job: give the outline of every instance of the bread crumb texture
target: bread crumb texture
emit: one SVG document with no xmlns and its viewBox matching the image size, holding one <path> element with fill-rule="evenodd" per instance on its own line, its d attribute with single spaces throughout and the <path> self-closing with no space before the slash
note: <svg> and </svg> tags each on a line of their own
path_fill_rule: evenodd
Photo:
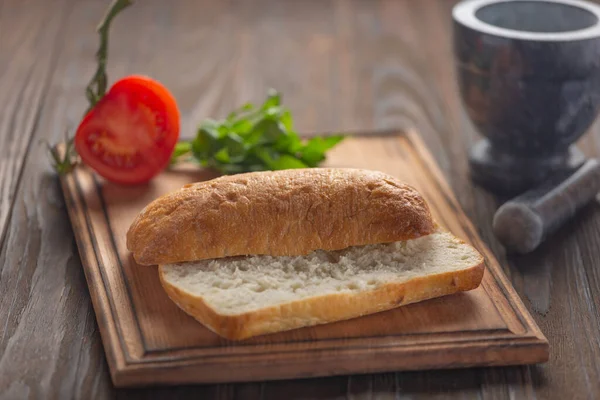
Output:
<svg viewBox="0 0 600 400">
<path fill-rule="evenodd" d="M 446 232 L 439 231 L 427 236 L 407 241 L 351 247 L 336 251 L 315 251 L 303 256 L 281 256 L 277 257 L 265 255 L 226 258 L 164 265 L 160 266 L 163 283 L 175 287 L 186 296 L 197 298 L 220 315 L 237 315 L 316 297 L 337 294 L 355 294 L 377 289 L 388 284 L 399 284 L 418 278 L 454 272 L 474 267 L 482 263 L 482 257 L 475 249 Z M 451 279 L 451 285 L 457 284 Z"/>
</svg>

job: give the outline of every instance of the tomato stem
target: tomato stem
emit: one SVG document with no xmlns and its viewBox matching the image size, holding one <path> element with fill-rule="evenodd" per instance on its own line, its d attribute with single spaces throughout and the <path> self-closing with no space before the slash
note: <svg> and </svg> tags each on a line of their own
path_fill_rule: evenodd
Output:
<svg viewBox="0 0 600 400">
<path fill-rule="evenodd" d="M 133 3 L 133 0 L 114 0 L 97 28 L 100 38 L 100 45 L 96 55 L 96 59 L 98 64 L 97 69 L 86 89 L 86 96 L 90 104 L 86 113 L 97 104 L 96 103 L 106 94 L 108 80 L 106 70 L 108 51 L 109 33 L 110 25 L 115 16 Z"/>
<path fill-rule="evenodd" d="M 77 154 L 74 148 L 74 139 L 68 137 L 68 132 L 65 130 L 65 141 L 62 147 L 58 145 L 51 146 L 48 142 L 44 141 L 49 151 L 53 167 L 60 176 L 71 172 L 74 167 L 77 163 Z"/>
</svg>

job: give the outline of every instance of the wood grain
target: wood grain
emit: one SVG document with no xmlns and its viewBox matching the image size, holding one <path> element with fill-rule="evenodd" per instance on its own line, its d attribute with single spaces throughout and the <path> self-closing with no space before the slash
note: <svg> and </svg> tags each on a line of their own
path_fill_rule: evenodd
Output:
<svg viewBox="0 0 600 400">
<path fill-rule="evenodd" d="M 190 136 L 201 117 L 224 115 L 231 107 L 249 99 L 260 99 L 269 85 L 282 90 L 301 131 L 360 130 L 415 127 L 432 152 L 461 205 L 506 272 L 554 349 L 549 363 L 541 367 L 513 367 L 371 375 L 270 383 L 116 391 L 111 385 L 79 259 L 56 179 L 50 177 L 43 149 L 36 144 L 40 138 L 59 139 L 66 128 L 75 126 L 84 108 L 83 91 L 93 67 L 93 55 L 97 42 L 93 29 L 107 2 L 103 0 L 85 0 L 63 3 L 58 0 L 4 0 L 0 2 L 0 156 L 0 228 L 5 232 L 0 244 L 0 398 L 253 398 L 484 398 L 591 399 L 600 397 L 598 349 L 600 310 L 600 272 L 597 267 L 600 245 L 600 214 L 595 203 L 530 256 L 508 258 L 491 232 L 491 218 L 499 201 L 472 184 L 467 176 L 466 149 L 478 137 L 462 109 L 455 85 L 450 38 L 450 10 L 455 1 L 363 0 L 221 1 L 141 1 L 116 21 L 109 63 L 112 78 L 129 73 L 147 73 L 165 82 L 174 92 L 183 111 L 184 135 Z M 596 123 L 580 143 L 588 155 L 600 155 L 600 123 Z M 43 315 L 54 311 L 51 325 Z"/>
<path fill-rule="evenodd" d="M 46 19 L 43 12 L 28 12 L 34 1 L 7 1 L 2 3 L 2 11 L 0 15 L 0 53 L 5 57 L 9 56 L 11 61 L 0 63 L 0 138 L 0 245 L 5 237 L 8 219 L 13 207 L 16 192 L 27 155 L 27 151 L 31 146 L 42 105 L 47 93 L 51 75 L 58 59 L 52 50 L 64 36 L 62 25 L 65 18 L 59 15 L 55 18 Z M 68 2 L 56 0 L 48 7 L 67 8 Z"/>
<path fill-rule="evenodd" d="M 19 47 L 18 37 L 15 46 L 31 65 L 45 64 L 50 54 L 55 58 L 53 71 L 47 72 L 47 76 L 30 82 L 38 90 L 43 87 L 46 93 L 40 101 L 42 105 L 19 105 L 17 115 L 25 114 L 24 120 L 35 119 L 31 127 L 33 135 L 17 191 L 0 257 L 0 397 L 8 399 L 31 398 L 88 398 L 94 395 L 107 398 L 112 390 L 101 344 L 83 273 L 68 220 L 57 178 L 50 171 L 45 147 L 38 143 L 39 139 L 56 140 L 62 136 L 64 129 L 75 122 L 84 110 L 86 104 L 71 101 L 76 90 L 78 94 L 94 64 L 80 60 L 93 58 L 93 46 L 86 50 L 76 33 L 94 25 L 96 17 L 90 13 L 90 6 L 53 2 L 48 9 L 69 10 L 49 17 L 40 4 L 33 2 L 10 2 L 2 7 L 2 17 L 12 14 L 13 18 L 37 18 L 20 27 L 34 37 L 31 43 L 41 47 Z M 45 30 L 54 25 L 60 26 L 60 36 L 49 43 L 46 35 L 56 36 L 55 32 Z M 27 141 L 28 130 L 10 132 L 13 138 L 23 137 Z M 102 4 L 92 5 L 98 13 L 102 8 Z M 3 75 L 10 83 L 18 78 Z M 44 58 L 37 61 L 36 53 Z M 24 129 L 22 123 L 16 129 Z M 23 61 L 23 68 L 29 64 Z"/>
</svg>

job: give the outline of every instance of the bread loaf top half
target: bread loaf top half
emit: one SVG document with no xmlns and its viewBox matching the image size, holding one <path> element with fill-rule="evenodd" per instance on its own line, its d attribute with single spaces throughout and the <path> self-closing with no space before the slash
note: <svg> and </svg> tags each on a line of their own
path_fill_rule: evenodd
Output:
<svg viewBox="0 0 600 400">
<path fill-rule="evenodd" d="M 305 255 L 315 250 L 338 250 L 348 247 L 413 239 L 434 232 L 436 228 L 425 200 L 415 189 L 384 173 L 366 170 L 340 168 L 312 168 L 248 173 L 221 177 L 208 181 L 187 185 L 180 190 L 163 196 L 149 204 L 134 220 L 127 234 L 127 247 L 132 253 L 137 263 L 144 265 L 164 264 L 243 255 L 265 255 L 280 256 Z"/>
</svg>

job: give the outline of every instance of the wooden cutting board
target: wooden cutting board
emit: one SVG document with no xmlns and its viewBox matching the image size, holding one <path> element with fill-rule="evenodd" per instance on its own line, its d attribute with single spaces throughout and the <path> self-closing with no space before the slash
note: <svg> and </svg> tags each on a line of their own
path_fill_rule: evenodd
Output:
<svg viewBox="0 0 600 400">
<path fill-rule="evenodd" d="M 415 133 L 380 136 L 356 136 L 346 140 L 330 154 L 327 166 L 356 167 L 385 171 L 415 186 L 426 198 L 437 221 L 456 235 L 473 244 L 486 256 L 486 272 L 481 286 L 476 290 L 407 306 L 352 320 L 265 336 L 235 343 L 220 338 L 178 309 L 162 290 L 155 267 L 137 266 L 126 249 L 125 240 L 126 231 L 136 214 L 152 200 L 187 183 L 216 177 L 211 172 L 192 169 L 165 172 L 151 183 L 140 187 L 122 187 L 103 181 L 82 166 L 61 181 L 114 384 L 119 387 L 155 384 L 205 383 L 293 378 L 388 371 L 538 363 L 548 360 L 548 343 L 510 284 L 496 261 L 464 214 L 427 149 Z"/>
</svg>

